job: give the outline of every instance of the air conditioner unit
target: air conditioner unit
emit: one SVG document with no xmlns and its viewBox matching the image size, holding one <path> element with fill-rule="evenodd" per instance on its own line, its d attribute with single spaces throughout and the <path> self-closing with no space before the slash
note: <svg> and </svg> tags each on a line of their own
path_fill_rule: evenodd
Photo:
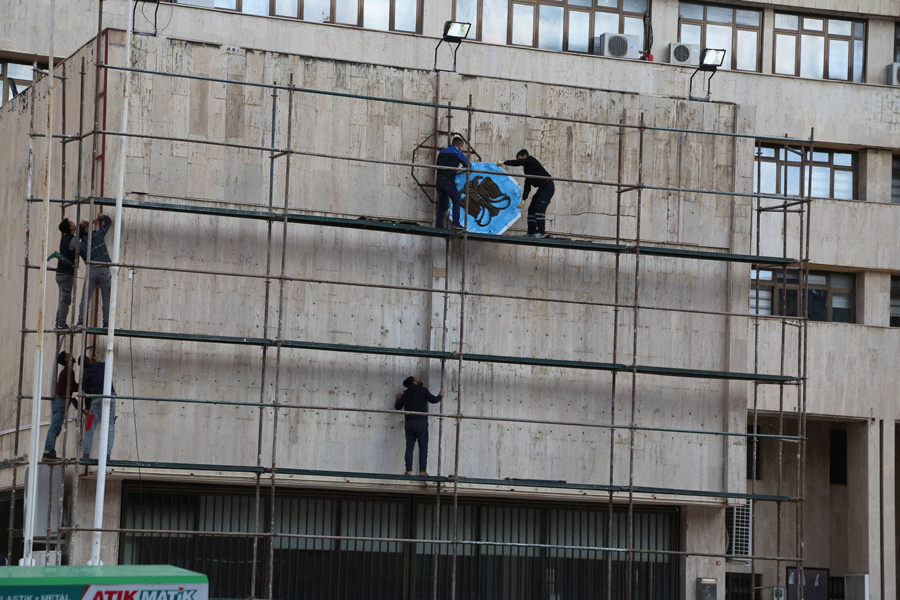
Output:
<svg viewBox="0 0 900 600">
<path fill-rule="evenodd" d="M 886 66 L 886 85 L 895 86 L 900 86 L 900 63 L 893 63 Z"/>
<path fill-rule="evenodd" d="M 752 533 L 753 525 L 752 502 L 747 504 L 727 507 L 725 518 L 727 546 L 726 553 L 728 562 L 746 562 L 748 557 L 752 555 Z"/>
<path fill-rule="evenodd" d="M 616 33 L 605 33 L 600 36 L 594 38 L 594 54 L 603 56 L 626 59 L 639 59 L 641 50 L 638 46 L 640 40 L 639 36 L 618 34 Z"/>
<path fill-rule="evenodd" d="M 699 65 L 701 46 L 696 44 L 671 43 L 668 48 L 667 62 L 674 64 L 693 66 Z"/>
</svg>

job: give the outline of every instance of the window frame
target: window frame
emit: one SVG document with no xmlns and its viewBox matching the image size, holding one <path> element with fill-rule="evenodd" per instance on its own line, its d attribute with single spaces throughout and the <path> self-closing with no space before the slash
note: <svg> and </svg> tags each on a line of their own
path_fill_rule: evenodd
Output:
<svg viewBox="0 0 900 600">
<path fill-rule="evenodd" d="M 707 42 L 707 27 L 711 25 L 726 25 L 732 28 L 732 42 L 729 60 L 731 65 L 719 67 L 729 70 L 744 72 L 761 72 L 762 61 L 763 27 L 764 16 L 763 11 L 750 7 L 721 5 L 717 4 L 708 4 L 700 2 L 679 2 L 678 37 L 680 43 L 685 43 L 682 34 L 682 28 L 684 24 L 700 26 L 701 32 L 700 45 L 704 48 L 708 47 Z M 738 68 L 738 55 L 735 50 L 738 46 L 738 31 L 749 31 L 757 34 L 757 38 L 755 62 L 755 69 L 751 70 Z M 759 25 L 755 27 L 737 23 L 736 16 L 736 10 L 759 13 Z M 708 8 L 731 10 L 732 16 L 731 22 L 727 23 L 710 20 L 708 16 Z M 681 6 L 686 4 L 699 6 L 703 8 L 703 19 L 699 20 L 682 16 Z"/>
<path fill-rule="evenodd" d="M 892 275 L 890 281 L 889 306 L 889 327 L 900 327 L 900 275 Z"/>
<path fill-rule="evenodd" d="M 866 55 L 868 27 L 867 21 L 842 18 L 831 18 L 825 15 L 776 11 L 772 32 L 772 74 L 853 83 L 865 83 Z M 823 77 L 810 77 L 802 76 L 802 53 L 804 36 L 819 37 L 823 38 Z M 832 41 L 848 41 L 847 68 L 847 79 L 829 77 L 830 45 Z M 793 73 L 782 73 L 778 71 L 778 42 L 779 36 L 794 38 L 794 66 Z M 852 31 L 849 36 L 829 33 L 829 24 L 832 21 L 850 22 Z M 854 46 L 856 41 L 862 41 L 862 63 L 859 67 L 860 80 L 854 79 L 855 68 L 854 61 Z M 778 26 L 778 16 L 794 17 L 798 19 L 797 28 L 791 29 Z M 823 21 L 821 30 L 804 27 L 806 20 Z M 855 35 L 856 25 L 862 25 L 862 36 Z"/>
<path fill-rule="evenodd" d="M 890 200 L 892 204 L 900 204 L 900 154 L 892 154 L 891 179 L 891 191 Z"/>
<path fill-rule="evenodd" d="M 424 0 L 414 0 L 416 7 L 416 25 L 414 31 L 406 29 L 397 29 L 397 0 L 389 0 L 389 6 L 388 29 L 365 27 L 364 22 L 364 7 L 366 0 L 355 0 L 357 4 L 356 18 L 355 22 L 339 22 L 334 19 L 337 12 L 337 5 L 340 0 L 330 0 L 330 12 L 327 19 L 322 21 L 316 20 L 307 20 L 303 18 L 305 0 L 292 0 L 296 5 L 296 16 L 276 13 L 277 0 L 267 0 L 268 4 L 267 15 L 244 11 L 244 0 L 230 0 L 234 7 L 226 6 L 214 6 L 215 9 L 251 15 L 290 19 L 312 23 L 322 23 L 343 25 L 376 31 L 387 31 L 399 33 L 422 34 Z M 193 5 L 191 0 L 168 0 L 180 4 L 188 6 Z M 217 4 L 222 0 L 215 0 Z"/>
<path fill-rule="evenodd" d="M 598 6 L 596 0 L 589 2 L 589 6 L 577 5 L 564 0 L 507 0 L 507 29 L 505 45 L 519 47 L 540 49 L 540 7 L 545 6 L 563 8 L 563 22 L 562 49 L 551 51 L 572 52 L 583 54 L 595 54 L 594 40 L 607 31 L 596 31 L 596 14 L 613 14 L 618 16 L 618 28 L 615 33 L 623 35 L 634 35 L 625 33 L 626 19 L 639 19 L 643 26 L 643 31 L 640 35 L 642 48 L 646 51 L 646 23 L 651 14 L 652 4 L 650 0 L 646 0 L 646 10 L 642 13 L 626 10 L 626 0 L 617 0 L 616 8 Z M 513 43 L 514 27 L 514 11 L 517 6 L 533 6 L 532 21 L 532 41 L 530 45 Z M 574 50 L 570 49 L 570 17 L 571 13 L 584 13 L 588 15 L 588 51 Z M 474 41 L 483 41 L 483 23 L 484 0 L 468 0 L 476 3 L 476 21 L 467 39 Z M 459 8 L 460 0 L 453 0 L 453 11 L 454 19 L 459 19 Z"/>
<path fill-rule="evenodd" d="M 854 150 L 846 150 L 827 148 L 815 148 L 811 150 L 794 146 L 758 143 L 754 150 L 753 188 L 755 193 L 846 201 L 859 201 L 859 153 Z M 851 191 L 851 198 L 835 198 L 835 172 L 848 173 L 852 176 Z M 775 191 L 761 191 L 761 185 L 759 163 L 775 164 Z M 812 180 L 818 169 L 828 169 L 828 196 L 812 196 L 814 188 Z M 797 187 L 799 194 L 789 194 L 791 186 L 788 172 L 792 168 L 799 168 Z M 835 155 L 850 155 L 850 166 L 844 165 L 835 161 Z M 765 151 L 774 151 L 773 157 L 766 155 Z M 798 160 L 790 160 L 791 155 L 796 155 Z M 828 155 L 825 161 L 819 155 Z"/>
<path fill-rule="evenodd" d="M 810 321 L 823 322 L 856 324 L 856 312 L 857 286 L 856 273 L 837 271 L 810 270 L 807 282 L 803 284 L 800 271 L 796 269 L 786 269 L 786 277 L 782 269 L 766 269 L 758 270 L 754 265 L 751 270 L 751 282 L 749 298 L 752 314 L 800 318 L 807 317 Z M 824 291 L 826 295 L 826 319 L 817 319 L 809 316 L 809 296 L 812 291 L 820 292 Z M 848 320 L 834 320 L 834 296 L 849 296 Z M 760 310 L 758 299 L 760 290 L 767 290 L 771 296 L 771 303 L 768 311 Z M 807 293 L 806 315 L 798 315 L 800 293 L 804 289 Z M 851 285 L 845 287 L 834 281 L 837 276 L 852 276 Z M 815 277 L 825 277 L 825 284 L 809 282 Z M 795 306 L 791 310 L 791 292 L 793 292 Z"/>
<path fill-rule="evenodd" d="M 2 85 L 0 85 L 0 106 L 3 106 L 12 100 L 12 88 L 9 81 L 11 78 L 17 86 L 17 96 L 20 95 L 34 83 L 34 65 L 19 61 L 0 58 L 0 78 L 2 78 Z M 27 80 L 17 77 L 11 77 L 9 66 L 14 65 L 27 68 L 32 75 L 31 80 Z M 42 68 L 46 70 L 48 66 L 39 64 L 37 68 Z"/>
</svg>

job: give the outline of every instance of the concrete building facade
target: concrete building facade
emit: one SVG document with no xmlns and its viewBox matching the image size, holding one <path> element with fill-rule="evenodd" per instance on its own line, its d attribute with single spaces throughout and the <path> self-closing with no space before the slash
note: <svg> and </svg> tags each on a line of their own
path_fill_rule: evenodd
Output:
<svg viewBox="0 0 900 600">
<path fill-rule="evenodd" d="M 706 579 L 719 599 L 772 598 L 804 569 L 806 598 L 894 598 L 897 586 L 897 348 L 900 342 L 900 155 L 900 88 L 884 79 L 900 53 L 896 2 L 707 3 L 628 0 L 613 2 L 536 0 L 216 2 L 209 6 L 113 2 L 68 4 L 56 13 L 51 163 L 47 168 L 48 77 L 0 106 L 4 288 L 3 337 L 11 360 L 2 366 L 4 487 L 11 526 L 1 539 L 18 559 L 20 494 L 39 316 L 41 264 L 56 244 L 55 222 L 102 211 L 121 223 L 116 297 L 113 383 L 119 395 L 115 445 L 107 472 L 102 559 L 106 563 L 166 562 L 208 573 L 216 597 L 532 597 L 695 598 Z M 548 212 L 549 241 L 523 238 L 525 219 L 497 239 L 435 231 L 431 164 L 452 133 L 463 135 L 476 161 L 506 160 L 525 147 L 554 175 L 557 190 Z M 62 465 L 61 522 L 42 546 L 73 565 L 89 559 L 96 465 Z M 392 401 L 410 373 L 448 394 L 431 419 L 430 477 L 403 476 L 404 424 Z M 8 3 L 0 53 L 7 74 L 33 60 L 48 65 L 48 4 Z M 45 333 L 44 395 L 52 395 L 58 346 L 104 355 L 110 335 L 93 328 L 64 335 Z M 726 49 L 725 64 L 713 75 L 670 61 L 670 43 Z M 454 60 L 447 43 L 435 48 L 448 18 L 474 23 Z M 611 33 L 655 60 L 598 57 Z M 59 454 L 80 457 L 81 418 L 70 413 Z M 42 247 L 44 198 L 51 207 L 49 246 Z M 50 274 L 44 313 L 54 314 L 57 298 Z M 41 441 L 51 412 L 43 402 Z"/>
</svg>

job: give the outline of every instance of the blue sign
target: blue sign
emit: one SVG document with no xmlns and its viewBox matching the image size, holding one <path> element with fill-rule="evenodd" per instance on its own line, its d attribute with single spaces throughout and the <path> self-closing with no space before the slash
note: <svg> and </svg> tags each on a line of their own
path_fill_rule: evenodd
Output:
<svg viewBox="0 0 900 600">
<path fill-rule="evenodd" d="M 469 213 L 467 222 L 463 211 L 462 223 L 467 225 L 466 229 L 471 232 L 494 234 L 498 235 L 503 233 L 520 218 L 522 200 L 521 191 L 515 179 L 509 176 L 503 168 L 494 163 L 484 163 L 472 162 L 471 166 L 473 170 L 484 171 L 492 171 L 492 173 L 470 173 L 468 209 Z M 466 173 L 459 173 L 454 181 L 459 189 L 463 210 L 466 206 Z"/>
</svg>

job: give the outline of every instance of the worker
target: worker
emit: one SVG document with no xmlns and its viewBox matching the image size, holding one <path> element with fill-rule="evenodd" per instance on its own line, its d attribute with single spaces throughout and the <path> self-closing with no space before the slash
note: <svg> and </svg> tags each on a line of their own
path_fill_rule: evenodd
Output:
<svg viewBox="0 0 900 600">
<path fill-rule="evenodd" d="M 443 390 L 436 396 L 432 395 L 419 379 L 411 375 L 403 381 L 403 385 L 406 389 L 403 393 L 396 396 L 395 409 L 409 411 L 405 416 L 406 449 L 405 454 L 405 475 L 412 475 L 412 467 L 414 448 L 417 441 L 419 448 L 419 474 L 427 477 L 428 427 L 427 415 L 428 409 L 428 403 L 436 404 L 442 400 L 445 394 Z"/>
<path fill-rule="evenodd" d="M 50 256 L 57 258 L 57 265 L 55 277 L 59 292 L 58 310 L 56 315 L 55 330 L 68 330 L 67 322 L 68 314 L 71 303 L 75 275 L 74 271 L 76 256 L 76 247 L 77 242 L 73 243 L 75 239 L 76 223 L 64 217 L 58 227 L 62 235 L 59 246 L 59 251 Z"/>
<path fill-rule="evenodd" d="M 450 169 L 437 169 L 435 186 L 438 198 L 438 204 L 435 224 L 435 228 L 444 228 L 447 209 L 451 208 L 450 229 L 463 229 L 461 219 L 462 207 L 460 193 L 456 183 L 457 171 Z M 461 165 L 470 168 L 470 163 L 462 152 L 463 142 L 462 138 L 455 136 L 450 145 L 438 154 L 436 165 L 446 167 L 457 167 Z"/>
<path fill-rule="evenodd" d="M 105 375 L 105 362 L 99 361 L 97 356 L 87 356 L 82 373 L 82 388 L 85 395 L 102 395 Z M 87 460 L 90 455 L 94 433 L 101 424 L 102 412 L 102 398 L 93 398 L 85 401 L 85 408 L 88 409 L 88 402 L 90 402 L 84 442 L 82 460 Z M 115 435 L 116 403 L 114 398 L 109 398 L 109 411 L 107 459 L 110 457 Z M 111 385 L 111 396 L 117 396 L 115 389 Z"/>
<path fill-rule="evenodd" d="M 551 176 L 536 158 L 530 156 L 526 149 L 522 149 L 517 154 L 515 160 L 503 161 L 503 165 L 516 167 L 521 166 L 526 175 L 522 199 L 527 200 L 533 186 L 537 190 L 532 201 L 529 206 L 527 221 L 528 231 L 526 236 L 540 238 L 548 237 L 545 231 L 545 213 L 555 192 L 555 186 Z"/>
<path fill-rule="evenodd" d="M 57 358 L 57 363 L 63 366 L 58 376 L 55 393 L 52 405 L 52 414 L 50 427 L 47 434 L 42 460 L 50 462 L 59 460 L 55 448 L 55 443 L 64 423 L 67 401 L 72 402 L 77 408 L 77 402 L 72 396 L 78 385 L 74 377 L 72 355 L 65 351 L 61 351 Z"/>
<path fill-rule="evenodd" d="M 85 281 L 83 295 L 77 325 L 81 326 L 84 322 L 84 318 L 90 299 L 93 295 L 95 289 L 99 286 L 102 299 L 102 305 L 103 327 L 107 329 L 109 321 L 109 310 L 111 283 L 110 266 L 96 263 L 107 263 L 111 262 L 106 244 L 105 237 L 112 224 L 112 219 L 107 215 L 101 214 L 93 221 L 97 228 L 90 236 L 90 259 L 91 263 L 88 277 Z M 81 240 L 79 246 L 79 252 L 84 260 L 87 260 L 87 252 L 88 238 L 86 234 Z"/>
</svg>

